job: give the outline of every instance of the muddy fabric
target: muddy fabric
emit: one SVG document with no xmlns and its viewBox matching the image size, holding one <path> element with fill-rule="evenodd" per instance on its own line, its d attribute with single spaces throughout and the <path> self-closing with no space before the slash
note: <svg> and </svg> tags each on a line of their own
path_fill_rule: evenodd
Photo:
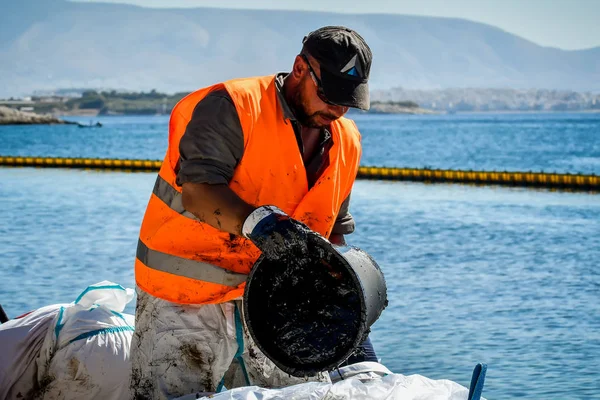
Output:
<svg viewBox="0 0 600 400">
<path fill-rule="evenodd" d="M 85 289 L 73 303 L 46 306 L 4 324 L 0 325 L 0 399 L 81 399 L 120 400 L 129 398 L 129 378 L 131 367 L 129 360 L 129 347 L 133 333 L 133 316 L 122 312 L 128 302 L 132 300 L 134 291 L 108 281 L 102 281 Z"/>
<path fill-rule="evenodd" d="M 38 370 L 36 362 L 42 348 L 47 332 L 51 328 L 61 307 L 67 304 L 57 304 L 38 309 L 21 318 L 8 321 L 0 326 L 0 399 L 33 398 L 35 392 L 38 388 L 37 376 Z"/>
<path fill-rule="evenodd" d="M 74 302 L 60 309 L 48 331 L 36 362 L 39 386 L 38 393 L 34 398 L 43 400 L 72 399 L 120 400 L 129 398 L 129 378 L 131 367 L 129 356 L 130 345 L 133 334 L 133 316 L 122 313 L 127 303 L 133 299 L 134 293 L 132 289 L 126 288 L 108 281 L 104 281 L 88 287 Z"/>
<path fill-rule="evenodd" d="M 329 377 L 323 374 L 313 378 L 299 378 L 293 377 L 280 370 L 259 350 L 250 337 L 245 326 L 237 326 L 242 333 L 241 342 L 244 348 L 239 358 L 235 357 L 238 350 L 238 338 L 236 332 L 236 302 L 238 310 L 242 310 L 241 300 L 218 304 L 198 305 L 186 305 L 171 303 L 148 294 L 137 288 L 138 297 L 136 309 L 136 324 L 131 350 L 132 371 L 131 386 L 133 397 L 138 398 L 166 399 L 198 392 L 214 392 L 221 387 L 229 389 L 242 386 L 255 385 L 263 387 L 277 388 L 312 381 L 329 381 Z"/>
<path fill-rule="evenodd" d="M 50 360 L 43 360 L 47 368 L 45 373 L 40 375 L 40 396 L 35 398 L 46 400 L 67 399 L 125 400 L 129 398 L 129 374 L 130 370 L 129 355 L 129 347 L 132 336 L 132 330 L 121 331 L 117 329 L 121 326 L 112 323 L 119 317 L 112 319 L 106 314 L 103 322 L 110 324 L 112 329 L 102 334 L 94 334 L 84 339 L 78 339 L 59 347 Z M 38 371 L 44 370 L 38 366 Z"/>
</svg>

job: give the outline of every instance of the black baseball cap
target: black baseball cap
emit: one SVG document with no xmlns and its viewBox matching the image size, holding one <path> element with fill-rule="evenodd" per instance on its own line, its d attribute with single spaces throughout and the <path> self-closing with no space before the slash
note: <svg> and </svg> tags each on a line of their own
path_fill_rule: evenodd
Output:
<svg viewBox="0 0 600 400">
<path fill-rule="evenodd" d="M 361 36 L 353 30 L 342 26 L 326 26 L 309 33 L 303 40 L 303 49 L 319 62 L 323 90 L 328 100 L 335 104 L 366 110 L 370 109 L 370 101 L 368 81 L 372 59 L 372 54 L 369 47 Z"/>
</svg>

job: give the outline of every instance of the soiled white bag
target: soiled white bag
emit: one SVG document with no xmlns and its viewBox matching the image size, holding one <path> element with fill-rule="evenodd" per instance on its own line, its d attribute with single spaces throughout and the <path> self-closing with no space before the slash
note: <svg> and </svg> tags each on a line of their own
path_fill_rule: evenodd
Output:
<svg viewBox="0 0 600 400">
<path fill-rule="evenodd" d="M 267 389 L 254 386 L 249 386 L 230 390 L 204 397 L 205 393 L 186 395 L 176 400 L 190 400 L 198 398 L 216 400 L 278 400 L 282 399 L 309 400 L 325 399 L 346 400 L 363 399 L 382 400 L 467 400 L 469 393 L 469 389 L 455 382 L 448 380 L 433 380 L 420 375 L 412 375 L 408 376 L 393 373 L 381 364 L 372 362 L 363 362 L 341 368 L 337 371 L 331 373 L 332 383 L 312 382 L 276 389 Z"/>
<path fill-rule="evenodd" d="M 134 291 L 111 282 L 104 281 L 88 287 L 72 304 L 50 306 L 36 311 L 20 320 L 10 321 L 0 326 L 0 332 L 11 331 L 4 336 L 12 338 L 12 348 L 17 345 L 18 350 L 13 350 L 13 354 L 27 354 L 26 359 L 20 360 L 13 356 L 12 366 L 2 364 L 2 368 L 10 368 L 8 379 L 0 377 L 0 382 L 19 382 L 4 393 L 5 398 L 16 398 L 19 392 L 24 398 L 57 399 L 125 399 L 129 397 L 130 360 L 129 356 L 134 320 L 134 316 L 122 313 L 127 303 L 133 299 Z M 24 326 L 35 326 L 30 335 Z M 11 347 L 11 343 L 6 342 L 2 346 Z"/>
<path fill-rule="evenodd" d="M 53 324 L 61 307 L 67 305 L 56 304 L 38 309 L 20 318 L 10 320 L 0 326 L 0 399 L 29 398 L 35 397 L 31 391 L 37 386 L 37 368 L 36 359 L 38 358 L 48 331 Z"/>
</svg>

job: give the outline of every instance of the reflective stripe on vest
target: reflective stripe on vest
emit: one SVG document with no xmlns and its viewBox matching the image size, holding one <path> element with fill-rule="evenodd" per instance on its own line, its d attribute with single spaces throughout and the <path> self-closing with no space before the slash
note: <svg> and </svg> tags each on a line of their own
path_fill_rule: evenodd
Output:
<svg viewBox="0 0 600 400">
<path fill-rule="evenodd" d="M 236 287 L 247 280 L 248 275 L 236 273 L 231 271 L 211 264 L 179 257 L 158 251 L 150 249 L 140 240 L 138 240 L 137 257 L 143 264 L 150 268 L 160 271 L 165 272 L 184 277 L 222 285 L 232 287 Z M 155 183 L 152 193 L 156 196 L 174 211 L 183 216 L 199 221 L 199 219 L 183 207 L 182 198 L 182 194 L 164 179 L 159 175 Z"/>
<path fill-rule="evenodd" d="M 138 244 L 136 257 L 147 267 L 160 271 L 192 279 L 218 284 L 231 287 L 236 287 L 247 280 L 248 275 L 236 273 L 220 267 L 210 264 L 170 255 L 162 252 L 150 249 L 139 239 Z"/>
<path fill-rule="evenodd" d="M 184 216 L 195 220 L 200 221 L 198 218 L 188 211 L 183 207 L 182 198 L 182 194 L 174 188 L 165 180 L 159 175 L 158 176 L 153 189 L 153 194 L 157 196 L 161 200 L 174 211 Z"/>
</svg>

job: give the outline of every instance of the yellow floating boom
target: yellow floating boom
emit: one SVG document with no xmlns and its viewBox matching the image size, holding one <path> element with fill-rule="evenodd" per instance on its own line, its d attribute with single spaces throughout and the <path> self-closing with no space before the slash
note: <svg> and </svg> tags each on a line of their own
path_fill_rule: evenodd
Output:
<svg viewBox="0 0 600 400">
<path fill-rule="evenodd" d="M 160 167 L 163 161 L 157 160 L 116 159 L 80 158 L 35 157 L 15 156 L 0 156 L 0 166 L 42 167 L 53 168 L 82 168 L 99 169 L 128 170 L 157 171 Z"/>
<path fill-rule="evenodd" d="M 511 186 L 538 187 L 575 190 L 596 191 L 600 190 L 600 176 L 595 175 L 534 172 L 478 171 L 406 168 L 380 167 L 364 166 L 359 168 L 358 175 L 360 179 L 460 183 L 493 184 Z M 11 156 L 0 156 L 0 166 L 40 167 L 55 168 L 77 168 L 100 169 L 135 171 L 157 171 L 163 162 L 159 160 L 76 158 L 37 157 Z"/>
<path fill-rule="evenodd" d="M 540 187 L 562 189 L 596 191 L 600 190 L 600 176 L 595 175 L 534 172 L 481 171 L 404 168 L 372 167 L 359 167 L 358 178 L 365 179 L 373 179 L 407 181 L 442 182 L 457 183 L 492 184 L 511 186 Z"/>
</svg>

